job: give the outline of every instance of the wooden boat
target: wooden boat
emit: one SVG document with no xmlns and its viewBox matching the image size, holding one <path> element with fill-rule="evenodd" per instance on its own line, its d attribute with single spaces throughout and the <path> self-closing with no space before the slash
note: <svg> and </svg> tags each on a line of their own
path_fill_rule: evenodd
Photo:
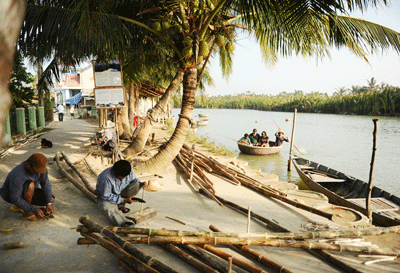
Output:
<svg viewBox="0 0 400 273">
<path fill-rule="evenodd" d="M 209 114 L 207 113 L 200 113 L 197 115 L 201 118 L 207 118 Z"/>
<path fill-rule="evenodd" d="M 244 153 L 252 155 L 271 155 L 276 154 L 280 152 L 283 146 L 283 145 L 276 147 L 272 147 L 276 144 L 275 143 L 274 141 L 269 141 L 270 147 L 262 147 L 258 146 L 248 145 L 241 143 L 237 142 L 239 150 Z"/>
<path fill-rule="evenodd" d="M 329 198 L 330 203 L 351 208 L 367 215 L 366 204 L 366 196 L 368 187 L 368 183 L 352 177 L 312 161 L 298 157 L 294 157 L 293 163 L 300 177 L 311 189 L 324 194 Z M 373 224 L 379 226 L 391 226 L 400 225 L 400 198 L 389 193 L 377 187 L 372 187 L 370 205 L 372 212 Z"/>
</svg>

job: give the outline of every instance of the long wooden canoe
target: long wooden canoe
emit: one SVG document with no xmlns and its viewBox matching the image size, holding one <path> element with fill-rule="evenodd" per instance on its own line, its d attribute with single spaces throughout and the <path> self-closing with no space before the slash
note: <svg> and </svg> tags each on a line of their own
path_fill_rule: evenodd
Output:
<svg viewBox="0 0 400 273">
<path fill-rule="evenodd" d="M 312 161 L 299 157 L 294 157 L 293 162 L 297 172 L 303 181 L 313 190 L 325 194 L 329 199 L 330 203 L 351 208 L 367 215 L 366 204 L 366 198 L 368 183 L 355 178 Z M 372 188 L 370 205 L 372 210 L 373 224 L 379 226 L 391 226 L 400 225 L 400 198 L 389 193 L 377 187 Z"/>
<path fill-rule="evenodd" d="M 270 147 L 262 147 L 258 146 L 248 145 L 241 143 L 237 142 L 239 150 L 244 153 L 252 155 L 271 155 L 276 154 L 280 152 L 283 146 L 283 145 L 276 147 L 272 147 L 276 144 L 275 143 L 274 141 L 269 141 Z"/>
</svg>

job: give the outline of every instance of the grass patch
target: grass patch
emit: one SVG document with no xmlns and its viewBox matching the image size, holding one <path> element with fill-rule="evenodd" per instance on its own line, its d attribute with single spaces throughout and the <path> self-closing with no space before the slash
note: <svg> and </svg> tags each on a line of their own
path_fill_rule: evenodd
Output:
<svg viewBox="0 0 400 273">
<path fill-rule="evenodd" d="M 194 143 L 199 144 L 207 148 L 208 150 L 217 155 L 226 156 L 235 156 L 234 152 L 228 149 L 223 145 L 210 139 L 210 137 L 206 136 L 199 136 L 192 131 L 190 129 L 187 136 L 187 141 Z"/>
</svg>

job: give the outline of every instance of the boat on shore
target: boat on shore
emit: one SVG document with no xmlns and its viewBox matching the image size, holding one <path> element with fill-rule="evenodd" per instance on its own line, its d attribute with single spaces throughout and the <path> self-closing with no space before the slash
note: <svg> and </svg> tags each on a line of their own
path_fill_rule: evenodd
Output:
<svg viewBox="0 0 400 273">
<path fill-rule="evenodd" d="M 195 126 L 207 126 L 209 121 L 208 119 L 200 119 L 198 120 L 194 120 Z"/>
<path fill-rule="evenodd" d="M 200 118 L 207 118 L 209 114 L 207 113 L 199 113 L 198 116 Z"/>
<path fill-rule="evenodd" d="M 297 172 L 306 185 L 315 191 L 325 194 L 333 204 L 351 208 L 367 215 L 366 204 L 366 199 L 368 183 L 335 170 L 315 162 L 299 157 L 295 157 L 292 161 Z M 373 224 L 379 226 L 391 226 L 400 225 L 400 198 L 389 193 L 379 188 L 374 186 L 371 192 L 370 206 L 372 211 Z"/>
<path fill-rule="evenodd" d="M 249 145 L 237 142 L 239 150 L 244 153 L 252 155 L 269 155 L 278 154 L 281 150 L 283 146 L 283 145 L 276 147 L 274 147 L 275 143 L 274 141 L 269 141 L 270 146 L 268 147 L 264 147 Z"/>
</svg>

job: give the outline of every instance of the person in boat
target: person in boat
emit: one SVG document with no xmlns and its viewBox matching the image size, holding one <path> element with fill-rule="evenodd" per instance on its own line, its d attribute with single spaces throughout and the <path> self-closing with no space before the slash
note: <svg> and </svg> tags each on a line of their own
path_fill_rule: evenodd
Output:
<svg viewBox="0 0 400 273">
<path fill-rule="evenodd" d="M 260 136 L 257 132 L 257 129 L 253 129 L 253 131 L 249 136 L 250 141 L 252 145 L 257 146 L 257 145 L 259 141 Z"/>
<path fill-rule="evenodd" d="M 284 133 L 283 131 L 279 130 L 275 133 L 276 138 L 275 142 L 275 146 L 278 146 L 276 147 L 283 145 L 284 140 L 285 141 L 287 142 L 289 141 L 287 137 Z"/>
<path fill-rule="evenodd" d="M 124 160 L 116 161 L 113 166 L 106 169 L 98 176 L 95 193 L 97 195 L 98 207 L 108 218 L 115 226 L 131 226 L 135 224 L 134 221 L 129 219 L 122 215 L 119 211 L 123 213 L 127 213 L 131 210 L 125 207 L 126 203 L 130 204 L 139 201 L 134 200 L 134 196 L 139 192 L 141 188 L 147 188 L 147 183 L 140 181 L 133 172 L 129 161 Z"/>
<path fill-rule="evenodd" d="M 259 139 L 258 146 L 265 147 L 269 147 L 269 138 L 266 133 L 266 131 L 263 131 Z"/>
<path fill-rule="evenodd" d="M 240 143 L 244 144 L 249 145 L 251 144 L 249 136 L 246 132 L 244 135 L 244 137 L 243 137 L 239 140 L 239 144 Z"/>
<path fill-rule="evenodd" d="M 47 162 L 47 158 L 42 153 L 36 153 L 32 155 L 25 161 L 13 168 L 7 176 L 3 185 L 0 189 L 0 195 L 6 202 L 11 203 L 10 210 L 17 212 L 22 212 L 22 218 L 25 220 L 35 221 L 47 218 L 54 213 L 54 208 L 53 203 L 55 198 L 52 194 L 52 189 L 49 180 L 46 166 Z M 41 206 L 42 208 L 36 207 Z"/>
</svg>

